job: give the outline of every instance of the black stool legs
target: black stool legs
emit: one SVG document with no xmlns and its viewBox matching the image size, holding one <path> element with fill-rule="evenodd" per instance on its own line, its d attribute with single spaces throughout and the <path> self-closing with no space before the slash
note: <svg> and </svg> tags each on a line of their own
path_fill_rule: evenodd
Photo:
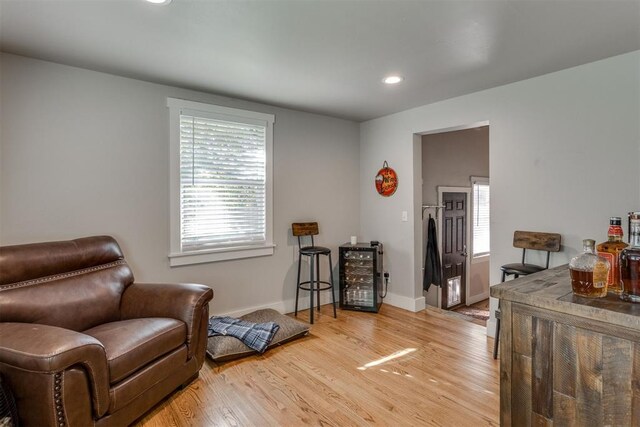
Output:
<svg viewBox="0 0 640 427">
<path fill-rule="evenodd" d="M 495 312 L 496 324 L 496 329 L 494 342 L 493 357 L 495 359 L 497 359 L 499 344 L 500 324 L 500 320 L 501 314 L 499 306 L 498 308 Z"/>
<path fill-rule="evenodd" d="M 329 253 L 328 257 L 329 257 L 330 278 L 331 284 L 331 292 L 332 302 L 333 308 L 334 318 L 337 318 L 336 308 L 335 297 L 335 293 L 333 287 L 334 280 L 333 275 L 333 266 L 331 258 L 331 254 Z"/>
<path fill-rule="evenodd" d="M 298 262 L 296 295 L 295 310 L 294 315 L 297 316 L 298 308 L 299 293 L 300 289 L 310 291 L 310 299 L 309 320 L 312 325 L 314 322 L 314 297 L 317 297 L 317 311 L 320 311 L 320 291 L 329 290 L 331 291 L 334 318 L 337 318 L 334 288 L 333 267 L 330 253 L 314 253 L 304 254 L 302 250 L 300 251 Z M 330 282 L 320 280 L 320 255 L 328 255 L 330 272 Z M 302 255 L 309 256 L 309 281 L 300 281 Z M 323 283 L 327 286 L 322 286 Z M 308 287 L 304 286 L 308 284 Z"/>
<path fill-rule="evenodd" d="M 302 253 L 299 252 L 299 257 L 298 262 L 297 273 L 296 290 L 296 294 L 295 309 L 294 316 L 297 316 L 298 308 L 298 302 L 300 286 L 300 271 L 302 259 Z"/>
<path fill-rule="evenodd" d="M 315 255 L 310 255 L 310 266 L 309 270 L 310 274 L 309 282 L 310 298 L 310 307 L 309 312 L 310 320 L 310 324 L 314 324 L 314 282 L 315 284 L 314 275 L 314 261 L 316 257 Z M 320 308 L 319 299 L 320 299 L 319 294 L 319 283 L 318 286 L 318 309 Z M 316 279 L 317 281 L 319 277 L 319 270 L 318 275 Z M 317 265 L 319 265 L 319 261 L 318 259 Z"/>
<path fill-rule="evenodd" d="M 494 342 L 493 358 L 497 360 L 499 345 L 500 321 L 500 306 L 498 306 L 498 309 L 494 312 L 494 316 L 496 320 L 496 331 L 495 335 Z M 501 282 L 505 281 L 507 273 L 503 269 L 502 274 L 502 278 Z M 513 273 L 515 279 L 519 278 L 519 274 Z"/>
</svg>

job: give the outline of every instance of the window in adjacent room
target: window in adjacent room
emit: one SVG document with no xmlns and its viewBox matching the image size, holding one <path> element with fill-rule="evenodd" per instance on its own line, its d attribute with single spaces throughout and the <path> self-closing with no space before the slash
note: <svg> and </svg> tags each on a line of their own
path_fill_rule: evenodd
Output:
<svg viewBox="0 0 640 427">
<path fill-rule="evenodd" d="M 472 245 L 474 258 L 490 255 L 490 187 L 488 178 L 472 177 L 473 201 L 473 215 L 472 219 L 473 235 L 473 240 Z"/>
<path fill-rule="evenodd" d="M 273 254 L 272 228 L 272 142 L 274 115 L 168 98 L 167 102 L 170 112 L 170 157 L 171 237 L 170 264 L 174 266 L 268 255 Z"/>
</svg>

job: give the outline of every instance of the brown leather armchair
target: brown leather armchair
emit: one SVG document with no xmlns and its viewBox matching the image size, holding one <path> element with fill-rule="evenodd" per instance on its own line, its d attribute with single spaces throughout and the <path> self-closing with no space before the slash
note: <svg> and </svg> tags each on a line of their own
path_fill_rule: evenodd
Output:
<svg viewBox="0 0 640 427">
<path fill-rule="evenodd" d="M 172 391 L 196 378 L 204 361 L 207 336 L 208 304 L 214 294 L 207 286 L 191 284 L 150 284 L 136 283 L 116 241 L 111 237 L 99 236 L 66 241 L 0 247 L 0 373 L 15 396 L 21 426 L 78 426 L 129 425 Z"/>
</svg>

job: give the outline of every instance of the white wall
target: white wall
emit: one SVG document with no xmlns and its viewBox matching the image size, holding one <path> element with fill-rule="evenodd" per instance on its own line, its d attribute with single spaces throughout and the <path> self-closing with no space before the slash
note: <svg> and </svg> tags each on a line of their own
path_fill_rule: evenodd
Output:
<svg viewBox="0 0 640 427">
<path fill-rule="evenodd" d="M 0 177 L 0 241 L 3 245 L 72 238 L 97 234 L 111 234 L 119 241 L 138 281 L 185 282 L 205 283 L 216 292 L 211 308 L 214 313 L 242 312 L 257 306 L 270 306 L 292 312 L 295 293 L 295 268 L 290 223 L 302 220 L 319 220 L 321 234 L 317 242 L 333 248 L 337 262 L 337 247 L 359 230 L 359 129 L 357 123 L 165 86 L 2 53 L 0 75 L 1 164 Z M 274 256 L 173 268 L 168 267 L 169 238 L 168 111 L 165 103 L 168 96 L 275 114 L 274 139 L 274 240 L 277 245 Z"/>
<path fill-rule="evenodd" d="M 608 217 L 640 208 L 640 56 L 640 50 L 631 53 L 492 89 L 424 106 L 361 124 L 361 234 L 384 242 L 392 283 L 390 287 L 391 299 L 409 308 L 419 308 L 425 301 L 421 298 L 420 259 L 416 256 L 415 241 L 420 239 L 421 224 L 419 202 L 413 189 L 420 183 L 416 176 L 414 154 L 420 155 L 419 141 L 414 134 L 488 121 L 490 125 L 491 227 L 491 284 L 499 282 L 499 266 L 519 259 L 519 252 L 512 247 L 512 236 L 515 229 L 554 231 L 562 233 L 563 251 L 552 256 L 552 265 L 567 263 L 581 248 L 581 239 L 590 237 L 600 241 L 606 238 Z M 392 198 L 383 198 L 374 193 L 373 177 L 385 158 L 398 173 L 400 186 Z M 400 222 L 402 210 L 410 211 L 410 222 Z"/>
</svg>

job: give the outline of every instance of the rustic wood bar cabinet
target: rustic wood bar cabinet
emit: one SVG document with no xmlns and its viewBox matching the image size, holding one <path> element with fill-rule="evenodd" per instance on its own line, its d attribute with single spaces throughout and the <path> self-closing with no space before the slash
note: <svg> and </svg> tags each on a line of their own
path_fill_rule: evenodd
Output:
<svg viewBox="0 0 640 427">
<path fill-rule="evenodd" d="M 599 299 L 589 299 L 572 295 L 568 267 L 564 265 L 491 287 L 491 296 L 500 298 L 501 320 L 500 353 L 500 407 L 501 426 L 640 426 L 640 304 L 625 303 L 612 295 Z"/>
</svg>

